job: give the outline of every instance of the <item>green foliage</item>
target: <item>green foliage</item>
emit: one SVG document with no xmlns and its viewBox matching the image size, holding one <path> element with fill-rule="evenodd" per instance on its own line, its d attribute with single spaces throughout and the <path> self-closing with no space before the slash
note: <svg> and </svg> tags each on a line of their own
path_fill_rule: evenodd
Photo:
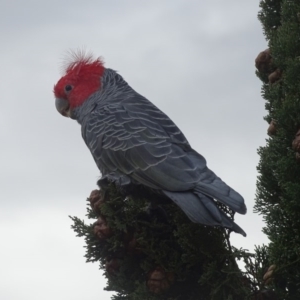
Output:
<svg viewBox="0 0 300 300">
<path fill-rule="evenodd" d="M 280 10 L 281 0 L 266 0 L 260 2 L 260 7 L 262 8 L 258 15 L 258 17 L 261 22 L 263 26 L 264 33 L 267 39 L 269 40 L 272 36 L 273 32 L 280 26 L 281 17 L 280 19 Z"/>
<path fill-rule="evenodd" d="M 250 254 L 243 250 L 232 249 L 229 242 L 229 232 L 222 228 L 214 228 L 192 223 L 186 216 L 175 204 L 167 202 L 149 213 L 149 199 L 153 201 L 158 195 L 144 193 L 145 197 L 139 196 L 123 197 L 112 184 L 97 214 L 88 207 L 88 218 L 96 220 L 99 215 L 104 216 L 109 227 L 113 234 L 106 238 L 99 239 L 94 232 L 94 224 L 88 225 L 76 217 L 72 217 L 74 229 L 78 236 L 85 236 L 87 250 L 85 256 L 88 262 L 99 262 L 108 280 L 106 290 L 116 291 L 118 295 L 112 296 L 114 300 L 126 299 L 130 300 L 139 299 L 199 300 L 204 299 L 244 299 L 256 288 L 249 283 L 254 280 L 241 272 L 237 265 L 236 260 L 247 256 L 251 261 Z M 166 288 L 156 293 L 149 291 L 151 273 L 156 269 L 163 270 L 167 278 L 164 283 Z M 118 264 L 114 270 L 109 269 L 108 264 L 112 260 Z M 228 215 L 233 214 L 227 210 Z M 136 244 L 132 247 L 133 240 Z"/>
<path fill-rule="evenodd" d="M 260 161 L 258 167 L 259 175 L 257 185 L 257 193 L 255 211 L 263 215 L 266 225 L 264 232 L 271 241 L 268 247 L 270 263 L 277 265 L 274 286 L 282 299 L 300 299 L 300 202 L 300 166 L 296 159 L 296 154 L 292 147 L 292 143 L 300 126 L 300 20 L 300 2 L 288 0 L 264 0 L 260 5 L 262 9 L 258 16 L 262 23 L 271 53 L 273 66 L 280 69 L 282 73 L 281 79 L 275 83 L 271 84 L 264 81 L 261 93 L 266 101 L 266 107 L 268 114 L 265 119 L 269 122 L 273 119 L 276 123 L 276 134 L 268 139 L 265 147 L 259 148 Z M 261 79 L 263 75 L 259 74 Z"/>
</svg>

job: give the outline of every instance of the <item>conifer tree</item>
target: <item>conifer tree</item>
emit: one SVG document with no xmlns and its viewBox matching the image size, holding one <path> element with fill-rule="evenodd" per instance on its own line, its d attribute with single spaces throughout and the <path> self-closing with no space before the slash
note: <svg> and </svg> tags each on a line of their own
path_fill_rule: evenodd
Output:
<svg viewBox="0 0 300 300">
<path fill-rule="evenodd" d="M 270 283 L 275 289 L 280 299 L 300 299 L 300 129 L 300 0 L 263 0 L 260 4 L 261 9 L 259 16 L 268 45 L 268 49 L 259 54 L 256 60 L 257 74 L 263 83 L 262 90 L 262 95 L 266 102 L 267 115 L 265 119 L 270 125 L 268 131 L 269 136 L 265 146 L 259 149 L 260 161 L 258 167 L 259 175 L 257 185 L 257 191 L 255 211 L 262 214 L 266 224 L 263 231 L 270 240 L 267 251 L 269 261 L 277 267 L 270 272 L 274 278 Z"/>
<path fill-rule="evenodd" d="M 237 249 L 230 245 L 229 230 L 222 228 L 215 228 L 198 224 L 192 223 L 176 204 L 169 201 L 155 207 L 156 202 L 162 203 L 163 199 L 158 199 L 156 194 L 152 194 L 142 188 L 137 189 L 129 196 L 125 196 L 112 184 L 104 196 L 100 190 L 93 191 L 88 199 L 88 217 L 92 222 L 88 224 L 76 217 L 71 217 L 73 221 L 73 228 L 78 236 L 84 236 L 86 243 L 86 256 L 87 262 L 98 262 L 108 281 L 106 289 L 118 293 L 111 299 L 116 300 L 126 299 L 131 300 L 153 300 L 157 299 L 172 300 L 202 300 L 213 299 L 217 300 L 268 299 L 270 291 L 265 289 L 262 278 L 264 271 L 269 264 L 264 247 L 257 247 L 255 256 L 242 249 Z M 238 259 L 244 261 L 246 266 L 246 271 L 242 272 L 237 263 Z M 233 219 L 233 213 L 221 204 L 220 208 Z M 268 298 L 256 298 L 265 296 Z"/>
</svg>

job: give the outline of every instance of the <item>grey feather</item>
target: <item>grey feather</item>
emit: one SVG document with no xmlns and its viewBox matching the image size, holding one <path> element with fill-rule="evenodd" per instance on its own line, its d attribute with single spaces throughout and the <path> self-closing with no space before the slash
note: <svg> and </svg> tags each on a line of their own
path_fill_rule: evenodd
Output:
<svg viewBox="0 0 300 300">
<path fill-rule="evenodd" d="M 102 78 L 101 89 L 89 97 L 82 106 L 74 110 L 72 117 L 82 125 L 82 136 L 91 152 L 97 165 L 102 173 L 103 178 L 108 178 L 109 174 L 117 174 L 130 178 L 122 181 L 142 184 L 147 187 L 161 191 L 181 208 L 193 222 L 214 226 L 224 226 L 244 235 L 244 231 L 220 210 L 215 204 L 215 200 L 219 201 L 238 213 L 247 213 L 243 198 L 207 168 L 205 159 L 192 148 L 183 134 L 171 119 L 145 98 L 137 93 L 113 70 L 106 69 Z"/>
</svg>

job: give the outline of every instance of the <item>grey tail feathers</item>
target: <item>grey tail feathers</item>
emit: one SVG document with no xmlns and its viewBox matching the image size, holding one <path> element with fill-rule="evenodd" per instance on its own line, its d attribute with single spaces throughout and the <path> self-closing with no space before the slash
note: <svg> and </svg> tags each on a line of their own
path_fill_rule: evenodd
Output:
<svg viewBox="0 0 300 300">
<path fill-rule="evenodd" d="M 226 205 L 234 211 L 244 215 L 247 211 L 247 209 L 242 196 L 230 187 L 218 177 L 215 175 L 214 181 L 207 183 L 203 182 L 199 182 L 194 191 L 196 194 L 199 193 L 203 194 L 208 195 L 209 199 L 211 197 Z M 206 170 L 208 171 L 214 174 L 211 170 Z"/>
<path fill-rule="evenodd" d="M 235 232 L 246 236 L 246 233 L 221 210 L 217 207 L 214 200 L 206 195 L 199 192 L 175 192 L 163 191 L 163 193 L 181 208 L 191 221 L 202 224 L 212 226 L 221 226 L 230 229 Z"/>
</svg>

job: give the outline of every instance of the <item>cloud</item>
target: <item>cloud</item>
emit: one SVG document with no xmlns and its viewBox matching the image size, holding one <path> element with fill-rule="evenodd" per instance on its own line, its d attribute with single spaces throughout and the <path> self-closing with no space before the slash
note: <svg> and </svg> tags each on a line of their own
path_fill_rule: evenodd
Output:
<svg viewBox="0 0 300 300">
<path fill-rule="evenodd" d="M 0 278 L 4 288 L 0 290 L 0 297 L 7 300 L 25 299 L 110 299 L 109 293 L 100 297 L 100 293 L 105 283 L 96 265 L 84 263 L 83 241 L 74 237 L 67 215 L 85 216 L 85 199 L 95 186 L 99 173 L 89 152 L 81 138 L 80 127 L 75 122 L 60 116 L 55 110 L 52 89 L 60 75 L 60 63 L 65 51 L 84 46 L 99 56 L 103 56 L 107 67 L 117 69 L 133 88 L 145 96 L 171 117 L 184 133 L 194 148 L 206 157 L 209 167 L 245 197 L 249 212 L 246 216 L 237 216 L 237 222 L 249 234 L 246 239 L 234 234 L 232 239 L 236 245 L 251 249 L 267 239 L 260 233 L 262 224 L 260 217 L 251 213 L 255 195 L 256 167 L 258 160 L 256 149 L 265 143 L 267 124 L 261 119 L 265 113 L 263 101 L 260 96 L 260 81 L 255 77 L 254 60 L 257 54 L 266 47 L 261 28 L 256 16 L 258 9 L 256 2 L 248 2 L 241 5 L 238 0 L 233 0 L 222 3 L 218 1 L 190 1 L 178 0 L 168 3 L 161 1 L 76 1 L 69 2 L 11 1 L 4 0 L 0 20 L 1 54 L 0 88 L 1 92 L 0 129 L 1 147 L 0 165 L 1 195 L 0 214 L 2 245 L 0 252 L 2 274 Z"/>
</svg>

